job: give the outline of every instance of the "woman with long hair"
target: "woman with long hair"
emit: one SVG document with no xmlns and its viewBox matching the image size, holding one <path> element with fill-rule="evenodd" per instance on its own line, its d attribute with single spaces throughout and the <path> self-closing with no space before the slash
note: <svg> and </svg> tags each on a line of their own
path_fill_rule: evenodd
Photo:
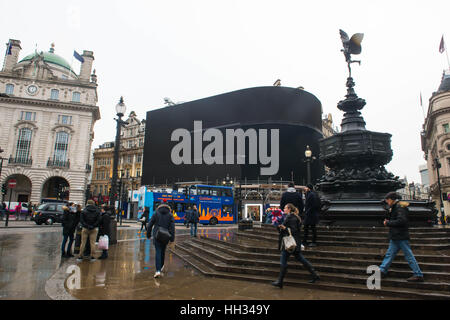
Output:
<svg viewBox="0 0 450 320">
<path fill-rule="evenodd" d="M 287 270 L 287 261 L 292 253 L 298 261 L 302 263 L 305 267 L 311 274 L 313 278 L 308 282 L 313 283 L 321 279 L 319 277 L 310 263 L 301 253 L 301 220 L 299 216 L 299 210 L 291 203 L 287 203 L 284 208 L 284 211 L 287 215 L 283 223 L 278 226 L 279 234 L 279 250 L 281 250 L 280 267 L 280 272 L 278 280 L 271 283 L 274 286 L 281 288 L 283 287 L 283 280 L 286 274 Z M 296 249 L 292 252 L 287 251 L 282 244 L 282 240 L 284 236 L 289 236 L 289 230 L 291 234 L 294 238 L 296 243 Z"/>
</svg>

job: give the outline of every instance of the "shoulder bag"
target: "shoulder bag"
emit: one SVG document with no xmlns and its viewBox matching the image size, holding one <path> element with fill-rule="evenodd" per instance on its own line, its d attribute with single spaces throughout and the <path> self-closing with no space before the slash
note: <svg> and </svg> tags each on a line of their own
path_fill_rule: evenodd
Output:
<svg viewBox="0 0 450 320">
<path fill-rule="evenodd" d="M 285 250 L 289 252 L 290 253 L 294 252 L 297 246 L 296 242 L 293 236 L 292 236 L 290 228 L 287 228 L 289 233 L 289 235 L 282 238 L 282 242 Z"/>
<path fill-rule="evenodd" d="M 159 213 L 155 213 L 157 214 L 157 219 L 156 226 L 157 224 L 157 229 L 155 233 L 155 240 L 163 244 L 167 244 L 170 241 L 171 235 L 168 229 L 159 225 Z"/>
</svg>

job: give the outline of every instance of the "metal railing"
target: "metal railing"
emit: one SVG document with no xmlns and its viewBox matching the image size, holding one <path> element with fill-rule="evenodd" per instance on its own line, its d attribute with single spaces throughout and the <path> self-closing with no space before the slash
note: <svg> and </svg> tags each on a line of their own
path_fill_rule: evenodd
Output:
<svg viewBox="0 0 450 320">
<path fill-rule="evenodd" d="M 53 167 L 66 168 L 70 168 L 70 160 L 64 161 L 54 159 L 50 159 L 50 157 L 47 162 L 47 167 Z"/>
<path fill-rule="evenodd" d="M 30 157 L 14 157 L 10 156 L 9 159 L 8 163 L 11 164 L 29 165 L 31 166 L 32 164 L 32 158 Z"/>
</svg>

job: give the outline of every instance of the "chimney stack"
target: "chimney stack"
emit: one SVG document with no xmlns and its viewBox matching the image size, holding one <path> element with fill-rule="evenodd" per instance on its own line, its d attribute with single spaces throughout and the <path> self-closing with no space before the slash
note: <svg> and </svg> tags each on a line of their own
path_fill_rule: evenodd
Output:
<svg viewBox="0 0 450 320">
<path fill-rule="evenodd" d="M 18 40 L 10 39 L 8 43 L 6 45 L 6 54 L 4 62 L 3 71 L 6 72 L 11 72 L 14 66 L 17 64 L 20 51 L 22 49 L 20 45 L 22 41 Z"/>
<path fill-rule="evenodd" d="M 89 81 L 90 79 L 91 74 L 92 70 L 92 65 L 94 60 L 94 56 L 92 51 L 88 51 L 84 50 L 82 56 L 84 60 L 84 61 L 81 65 L 79 79 L 83 81 Z"/>
</svg>

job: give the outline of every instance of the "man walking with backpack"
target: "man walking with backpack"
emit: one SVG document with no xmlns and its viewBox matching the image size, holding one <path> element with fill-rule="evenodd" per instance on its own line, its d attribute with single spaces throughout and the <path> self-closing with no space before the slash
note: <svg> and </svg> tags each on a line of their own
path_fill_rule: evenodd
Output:
<svg viewBox="0 0 450 320">
<path fill-rule="evenodd" d="M 171 207 L 166 204 L 166 198 L 162 204 L 158 206 L 157 210 L 150 220 L 147 229 L 147 238 L 153 237 L 153 240 L 155 248 L 155 257 L 156 271 L 153 278 L 159 278 L 164 268 L 165 254 L 166 248 L 169 241 L 173 243 L 175 238 L 175 226 L 174 219 L 172 213 Z"/>
<path fill-rule="evenodd" d="M 414 274 L 414 275 L 406 280 L 410 282 L 423 282 L 423 274 L 413 254 L 409 244 L 408 215 L 409 211 L 407 207 L 410 206 L 408 202 L 401 201 L 401 196 L 395 192 L 390 192 L 385 197 L 385 201 L 389 206 L 389 219 L 384 219 L 384 225 L 389 227 L 389 246 L 383 261 L 379 268 L 380 268 L 382 278 L 387 277 L 388 269 L 400 249 L 403 251 L 405 259 L 408 263 Z"/>
</svg>

